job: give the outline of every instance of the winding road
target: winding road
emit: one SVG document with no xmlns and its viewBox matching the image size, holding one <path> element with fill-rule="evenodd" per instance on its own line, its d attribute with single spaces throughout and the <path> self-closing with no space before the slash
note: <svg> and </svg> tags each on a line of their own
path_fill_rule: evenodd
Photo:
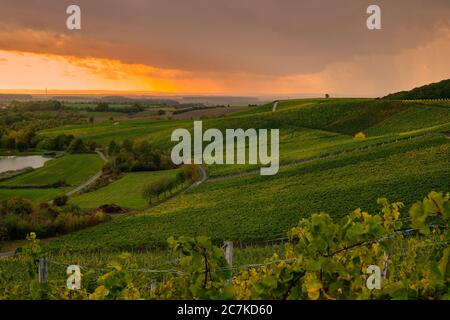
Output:
<svg viewBox="0 0 450 320">
<path fill-rule="evenodd" d="M 12 252 L 5 252 L 1 253 L 0 251 L 0 259 L 5 258 L 11 257 L 15 255 L 15 252 L 11 251 Z"/>
<path fill-rule="evenodd" d="M 202 166 L 198 166 L 198 170 L 200 175 L 199 179 L 183 191 L 183 193 L 188 191 L 192 189 L 197 187 L 206 181 L 208 178 L 207 174 L 205 170 Z"/>
<path fill-rule="evenodd" d="M 273 105 L 272 112 L 275 112 L 279 103 L 279 101 L 274 101 Z"/>
</svg>

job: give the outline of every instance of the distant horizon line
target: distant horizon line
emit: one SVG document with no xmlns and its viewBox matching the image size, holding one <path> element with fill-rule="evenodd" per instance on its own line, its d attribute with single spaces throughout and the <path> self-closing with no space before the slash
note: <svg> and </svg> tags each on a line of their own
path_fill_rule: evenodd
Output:
<svg viewBox="0 0 450 320">
<path fill-rule="evenodd" d="M 52 89 L 47 90 L 43 89 L 0 89 L 0 95 L 3 94 L 23 94 L 43 96 L 48 95 L 76 95 L 85 96 L 92 95 L 90 96 L 101 95 L 124 95 L 137 96 L 160 97 L 212 97 L 257 98 L 267 98 L 271 97 L 290 98 L 294 99 L 297 98 L 318 98 L 325 97 L 325 93 L 303 93 L 279 94 L 275 93 L 259 94 L 250 94 L 215 93 L 171 92 L 161 92 L 139 91 L 117 90 L 74 90 Z M 329 93 L 330 97 L 343 98 L 343 97 L 354 98 L 376 98 L 375 96 L 347 94 L 337 94 Z"/>
</svg>

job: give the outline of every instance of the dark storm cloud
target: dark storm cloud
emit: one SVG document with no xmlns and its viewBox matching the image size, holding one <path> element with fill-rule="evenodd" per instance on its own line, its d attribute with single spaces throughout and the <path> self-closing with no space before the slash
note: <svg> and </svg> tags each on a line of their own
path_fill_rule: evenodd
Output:
<svg viewBox="0 0 450 320">
<path fill-rule="evenodd" d="M 423 45 L 434 39 L 439 28 L 449 26 L 450 0 L 393 0 L 389 1 L 333 0 L 282 0 L 278 1 L 262 0 L 232 0 L 222 1 L 200 0 L 126 0 L 79 0 L 75 1 L 57 0 L 0 0 L 0 24 L 4 33 L 8 31 L 12 35 L 21 30 L 31 29 L 40 35 L 32 41 L 16 37 L 0 39 L 0 49 L 16 49 L 52 53 L 115 58 L 127 63 L 142 63 L 162 68 L 181 69 L 196 72 L 234 72 L 282 75 L 319 72 L 329 64 L 351 60 L 355 56 L 371 54 L 394 54 L 406 49 Z M 65 9 L 70 4 L 81 5 L 83 17 L 81 31 L 70 32 L 65 29 Z M 381 5 L 383 31 L 368 31 L 365 26 L 367 16 L 366 9 L 369 4 Z"/>
</svg>

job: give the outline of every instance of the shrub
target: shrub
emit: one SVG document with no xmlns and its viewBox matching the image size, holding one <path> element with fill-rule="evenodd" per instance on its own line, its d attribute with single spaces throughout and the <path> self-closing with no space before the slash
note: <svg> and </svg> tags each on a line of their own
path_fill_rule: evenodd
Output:
<svg viewBox="0 0 450 320">
<path fill-rule="evenodd" d="M 26 214 L 31 214 L 32 210 L 32 205 L 30 201 L 18 197 L 14 197 L 4 201 L 2 204 L 2 214 L 13 214 L 17 215 Z"/>
<path fill-rule="evenodd" d="M 174 164 L 170 160 L 170 155 L 162 153 L 160 150 L 156 149 L 146 141 L 133 142 L 133 141 L 126 139 L 119 145 L 113 141 L 110 142 L 108 148 L 108 153 L 112 158 L 111 162 L 104 167 L 104 172 L 111 172 L 116 171 L 121 172 L 144 171 L 155 171 L 174 168 Z"/>
<path fill-rule="evenodd" d="M 155 198 L 159 199 L 160 196 L 166 193 L 171 191 L 175 185 L 175 180 L 170 179 L 166 177 L 165 177 L 151 184 L 144 187 L 142 193 L 143 198 L 149 203 L 152 203 L 153 199 Z"/>
<path fill-rule="evenodd" d="M 113 140 L 109 143 L 108 147 L 108 151 L 107 151 L 109 156 L 113 156 L 117 155 L 120 151 L 120 148 L 118 144 Z"/>
<path fill-rule="evenodd" d="M 76 153 L 86 153 L 88 150 L 81 139 L 74 139 L 70 144 L 67 149 L 66 151 L 73 154 Z"/>
<path fill-rule="evenodd" d="M 359 132 L 355 134 L 354 138 L 358 140 L 362 140 L 366 138 L 366 137 L 365 133 L 361 132 Z"/>
<path fill-rule="evenodd" d="M 182 173 L 184 177 L 184 179 L 188 181 L 194 181 L 197 175 L 197 170 L 195 165 L 191 164 L 192 165 L 184 165 L 182 168 Z"/>
<path fill-rule="evenodd" d="M 34 232 L 40 237 L 49 237 L 58 235 L 81 229 L 90 226 L 109 220 L 109 216 L 103 213 L 88 211 L 82 211 L 78 206 L 70 205 L 62 207 L 46 203 L 37 204 L 33 208 L 28 201 L 18 198 L 13 198 L 3 202 L 2 207 L 2 216 L 0 220 L 0 238 L 12 240 L 23 239 L 29 232 Z M 66 196 L 56 197 L 54 201 L 60 204 L 68 201 Z"/>
<path fill-rule="evenodd" d="M 62 134 L 57 136 L 53 138 L 46 137 L 41 140 L 37 145 L 37 149 L 50 150 L 63 151 L 67 149 L 72 141 L 74 140 L 74 136 L 72 135 L 66 135 Z"/>
<path fill-rule="evenodd" d="M 122 213 L 126 211 L 121 207 L 115 204 L 106 204 L 99 207 L 98 210 L 105 213 Z"/>
<path fill-rule="evenodd" d="M 87 149 L 88 147 L 89 151 L 93 151 L 92 152 L 96 150 L 98 147 L 97 143 L 95 141 L 91 141 L 87 143 Z"/>
<path fill-rule="evenodd" d="M 64 195 L 60 195 L 62 196 L 58 196 L 54 198 L 53 202 L 56 206 L 61 207 L 66 205 L 68 200 L 68 196 Z"/>
<path fill-rule="evenodd" d="M 64 180 L 59 180 L 49 185 L 49 187 L 54 188 L 61 188 L 69 186 L 69 184 Z"/>
<path fill-rule="evenodd" d="M 100 102 L 95 108 L 95 111 L 98 112 L 108 112 L 110 109 L 109 104 L 104 102 Z"/>
</svg>

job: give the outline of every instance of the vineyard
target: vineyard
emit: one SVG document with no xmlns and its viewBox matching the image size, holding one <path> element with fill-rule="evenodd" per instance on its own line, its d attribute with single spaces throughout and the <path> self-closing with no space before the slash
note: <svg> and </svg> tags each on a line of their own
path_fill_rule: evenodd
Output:
<svg viewBox="0 0 450 320">
<path fill-rule="evenodd" d="M 179 319 L 280 319 L 305 316 L 310 305 L 313 316 L 324 318 L 326 312 L 359 318 L 392 316 L 385 306 L 390 305 L 404 318 L 429 305 L 428 317 L 441 306 L 447 315 L 450 291 L 450 0 L 382 1 L 370 4 L 365 1 L 302 0 L 186 1 L 181 0 L 77 1 L 24 1 L 0 0 L 0 303 L 0 315 L 20 318 L 23 311 L 42 317 L 67 315 L 53 311 L 55 304 L 73 305 L 79 314 L 91 315 L 97 305 L 103 318 L 106 310 L 125 318 L 138 313 L 150 318 Z"/>
<path fill-rule="evenodd" d="M 215 241 L 232 240 L 250 241 L 272 239 L 278 237 L 297 222 L 300 217 L 308 217 L 311 211 L 327 211 L 333 216 L 339 217 L 344 215 L 356 205 L 367 210 L 373 210 L 380 191 L 409 205 L 423 194 L 423 189 L 434 190 L 446 190 L 450 178 L 449 165 L 450 146 L 445 138 L 432 136 L 347 154 L 336 158 L 328 158 L 308 163 L 301 163 L 282 168 L 278 174 L 271 178 L 261 177 L 258 172 L 242 176 L 235 176 L 225 179 L 211 179 L 192 191 L 179 196 L 154 208 L 135 215 L 120 217 L 108 223 L 60 238 L 49 244 L 52 248 L 70 247 L 73 251 L 112 247 L 124 249 L 162 244 L 171 235 L 177 236 L 186 235 L 190 236 L 203 235 L 210 237 Z M 413 169 L 418 167 L 422 168 L 421 173 Z"/>
<path fill-rule="evenodd" d="M 303 99 L 279 101 L 275 112 L 272 104 L 246 108 L 226 115 L 203 119 L 203 129 L 216 128 L 223 132 L 228 128 L 278 128 L 280 132 L 280 170 L 275 176 L 261 176 L 258 165 L 205 165 L 197 167 L 207 174 L 176 186 L 181 169 L 150 171 L 135 166 L 146 157 L 140 151 L 149 149 L 151 154 L 169 154 L 173 144 L 169 137 L 175 128 L 185 128 L 192 132 L 193 120 L 117 118 L 80 124 L 71 124 L 40 130 L 36 136 L 43 139 L 72 136 L 87 144 L 94 143 L 107 156 L 106 163 L 96 154 L 72 154 L 62 151 L 42 167 L 0 181 L 0 198 L 29 199 L 29 215 L 0 217 L 1 252 L 8 252 L 8 258 L 0 259 L 0 299 L 439 299 L 448 299 L 448 195 L 441 193 L 450 189 L 450 139 L 450 104 L 444 101 L 395 101 L 379 99 Z M 99 182 L 64 199 L 62 207 L 50 208 L 49 201 L 76 188 L 101 171 Z M 67 290 L 67 267 L 78 264 L 82 273 L 81 290 Z M 371 290 L 366 286 L 368 266 L 379 266 L 383 277 L 381 289 Z M 233 243 L 232 262 L 224 253 L 226 240 Z M 48 273 L 46 280 L 40 279 L 39 265 L 44 260 Z M 2 211 L 17 210 L 14 201 Z M 390 204 L 379 197 L 387 197 L 399 202 Z M 119 210 L 111 213 L 103 212 L 105 207 Z M 29 232 L 28 241 L 18 236 Z M 436 191 L 417 204 L 431 190 Z M 120 165 L 125 171 L 113 171 Z M 58 180 L 64 184 L 52 187 Z"/>
<path fill-rule="evenodd" d="M 221 299 L 450 299 L 450 235 L 448 231 L 450 216 L 450 195 L 432 192 L 422 201 L 416 202 L 410 207 L 408 216 L 403 215 L 404 204 L 399 202 L 390 203 L 384 198 L 377 201 L 380 208 L 375 215 L 358 209 L 336 221 L 325 213 L 315 213 L 301 221 L 287 233 L 287 243 L 279 246 L 278 251 L 260 262 L 238 265 L 228 263 L 221 248 L 215 246 L 206 236 L 170 238 L 166 241 L 174 258 L 169 262 L 169 256 L 155 258 L 150 256 L 145 267 L 137 264 L 140 258 L 124 252 L 108 262 L 102 261 L 103 267 L 82 266 L 81 290 L 68 290 L 62 271 L 43 283 L 37 280 L 39 258 L 46 254 L 34 234 L 29 235 L 27 244 L 17 256 L 0 264 L 0 299 Z M 369 288 L 368 266 L 378 266 L 383 270 L 381 284 L 377 289 Z M 58 257 L 50 258 L 51 269 L 63 270 L 70 264 L 62 253 L 59 257 L 67 261 L 57 261 Z M 80 260 L 73 256 L 71 264 L 79 264 Z M 151 269 L 155 264 L 159 267 Z"/>
</svg>

